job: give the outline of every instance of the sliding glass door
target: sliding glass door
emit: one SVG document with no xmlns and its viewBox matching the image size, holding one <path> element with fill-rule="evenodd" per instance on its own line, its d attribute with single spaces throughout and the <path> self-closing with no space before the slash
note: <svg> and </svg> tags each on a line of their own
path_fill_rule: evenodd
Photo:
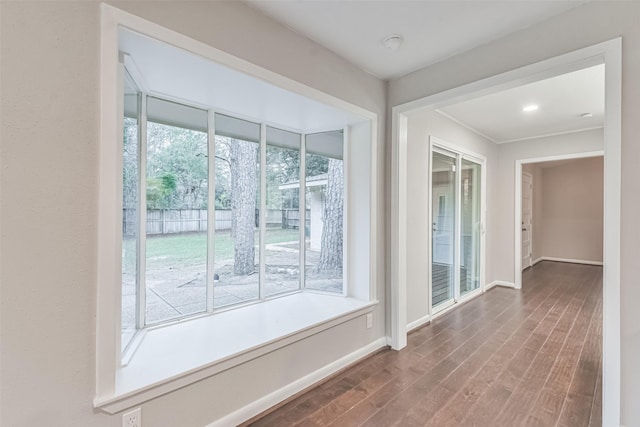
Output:
<svg viewBox="0 0 640 427">
<path fill-rule="evenodd" d="M 460 294 L 464 295 L 480 287 L 480 268 L 481 234 L 481 164 L 462 158 L 461 163 L 461 186 L 460 190 L 461 214 L 460 224 L 461 228 L 460 253 Z"/>
<path fill-rule="evenodd" d="M 433 151 L 432 156 L 432 265 L 431 273 L 432 285 L 432 305 L 436 306 L 452 301 L 454 297 L 455 249 L 455 222 L 456 176 L 456 158 L 442 152 Z"/>
<path fill-rule="evenodd" d="M 480 288 L 481 284 L 482 212 L 482 186 L 483 160 L 451 149 L 443 145 L 432 142 L 431 149 L 431 304 L 436 312 L 453 304 L 462 297 Z"/>
</svg>

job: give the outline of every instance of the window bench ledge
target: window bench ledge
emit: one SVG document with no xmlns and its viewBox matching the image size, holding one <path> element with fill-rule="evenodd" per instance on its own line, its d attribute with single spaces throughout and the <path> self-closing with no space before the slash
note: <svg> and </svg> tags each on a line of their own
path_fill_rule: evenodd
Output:
<svg viewBox="0 0 640 427">
<path fill-rule="evenodd" d="M 115 393 L 108 395 L 98 395 L 94 400 L 94 406 L 108 413 L 116 413 L 238 365 L 332 327 L 371 312 L 378 301 L 365 301 L 354 298 L 309 292 L 301 292 L 295 294 L 162 327 L 147 330 L 134 355 L 127 365 L 117 369 Z"/>
</svg>

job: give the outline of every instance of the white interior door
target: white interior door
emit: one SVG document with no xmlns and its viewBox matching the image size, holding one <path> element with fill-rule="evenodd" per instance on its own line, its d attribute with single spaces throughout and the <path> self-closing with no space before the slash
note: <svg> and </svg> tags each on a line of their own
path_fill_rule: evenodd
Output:
<svg viewBox="0 0 640 427">
<path fill-rule="evenodd" d="M 522 243 L 522 269 L 532 266 L 532 206 L 533 184 L 533 179 L 532 175 L 526 172 L 522 172 L 522 213 L 521 217 Z"/>
</svg>

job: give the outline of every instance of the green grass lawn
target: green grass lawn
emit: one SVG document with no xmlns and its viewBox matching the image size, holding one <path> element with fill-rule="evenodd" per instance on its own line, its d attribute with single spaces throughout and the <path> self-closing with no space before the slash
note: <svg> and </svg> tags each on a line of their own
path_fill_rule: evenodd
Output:
<svg viewBox="0 0 640 427">
<path fill-rule="evenodd" d="M 193 233 L 191 234 L 153 236 L 147 236 L 147 268 L 151 269 L 169 266 L 189 266 L 206 263 L 207 251 L 207 238 L 206 233 Z M 215 235 L 215 250 L 217 259 L 228 259 L 233 257 L 234 243 L 229 231 L 217 231 Z M 272 228 L 266 231 L 266 244 L 294 241 L 299 239 L 299 230 L 291 229 Z M 123 269 L 127 271 L 135 271 L 135 256 L 130 256 L 135 254 L 135 239 L 126 239 L 123 243 Z M 255 238 L 256 245 L 260 239 L 257 231 Z"/>
</svg>

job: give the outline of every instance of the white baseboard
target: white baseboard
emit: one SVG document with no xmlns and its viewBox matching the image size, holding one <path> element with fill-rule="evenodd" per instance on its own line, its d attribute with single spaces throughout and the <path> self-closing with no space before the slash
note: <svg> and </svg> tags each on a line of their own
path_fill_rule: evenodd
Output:
<svg viewBox="0 0 640 427">
<path fill-rule="evenodd" d="M 545 260 L 544 257 L 540 257 L 538 258 L 532 262 L 531 266 L 533 266 L 540 262 Z"/>
<path fill-rule="evenodd" d="M 602 266 L 604 262 L 598 261 L 582 260 L 576 259 L 572 259 L 553 257 L 542 257 L 538 259 L 541 261 L 550 261 L 570 263 L 590 265 Z"/>
<path fill-rule="evenodd" d="M 254 417 L 294 395 L 310 387 L 331 375 L 369 355 L 383 347 L 387 346 L 387 338 L 383 337 L 303 377 L 257 400 L 207 425 L 206 427 L 225 427 L 233 425 L 238 425 Z"/>
<path fill-rule="evenodd" d="M 430 322 L 431 321 L 431 317 L 430 315 L 426 315 L 414 321 L 407 324 L 407 332 L 409 332 L 422 326 Z"/>
<path fill-rule="evenodd" d="M 512 282 L 500 281 L 497 280 L 492 282 L 485 286 L 485 291 L 486 291 L 496 286 L 508 287 L 509 288 L 515 288 L 515 283 Z"/>
</svg>

